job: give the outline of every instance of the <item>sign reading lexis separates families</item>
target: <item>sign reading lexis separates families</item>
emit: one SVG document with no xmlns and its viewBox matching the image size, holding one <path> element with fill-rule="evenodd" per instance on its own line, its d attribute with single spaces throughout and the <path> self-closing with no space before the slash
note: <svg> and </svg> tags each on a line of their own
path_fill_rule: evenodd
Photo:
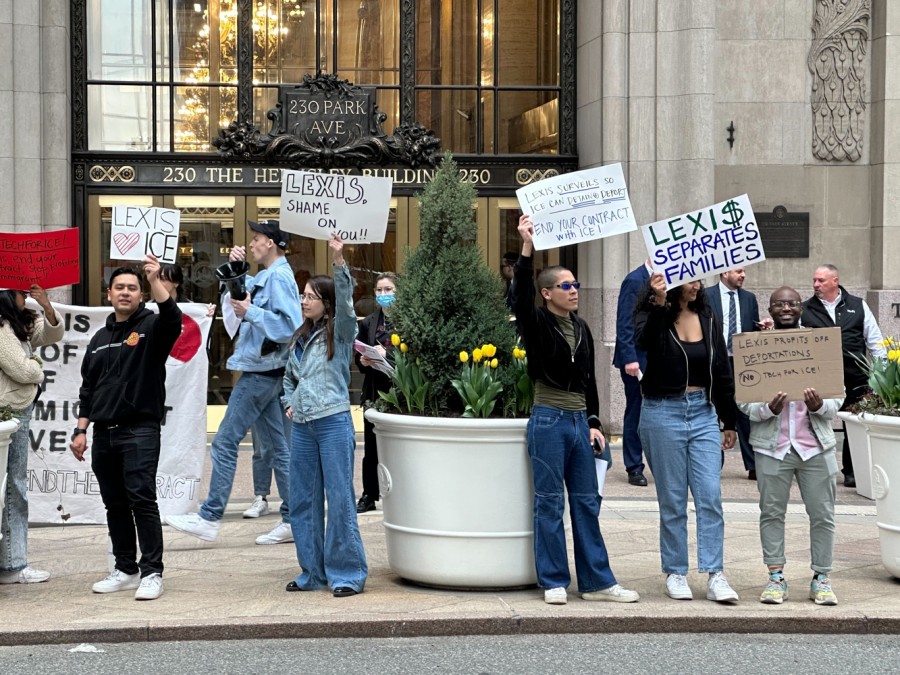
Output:
<svg viewBox="0 0 900 675">
<path fill-rule="evenodd" d="M 518 189 L 516 193 L 522 211 L 531 217 L 534 227 L 533 243 L 536 250 L 543 250 L 633 231 L 637 229 L 622 170 L 621 164 L 611 164 L 606 166 L 565 174 L 535 182 Z"/>
<path fill-rule="evenodd" d="M 285 170 L 283 174 L 280 210 L 280 223 L 282 230 L 313 238 L 327 240 L 337 233 L 344 242 L 368 243 L 384 241 L 388 220 L 393 182 L 391 178 L 367 176 L 352 176 Z"/>
<path fill-rule="evenodd" d="M 765 256 L 759 232 L 747 194 L 699 210 L 643 226 L 642 231 L 653 270 L 663 274 L 668 288 L 674 287 L 736 268 L 764 261 Z"/>
<path fill-rule="evenodd" d="M 740 403 L 769 402 L 780 392 L 786 393 L 789 401 L 803 401 L 805 388 L 815 388 L 821 398 L 838 398 L 844 396 L 843 367 L 841 332 L 839 327 L 816 329 L 806 328 L 750 332 L 733 336 L 735 392 L 736 401 Z"/>
<path fill-rule="evenodd" d="M 156 256 L 161 262 L 174 263 L 178 252 L 180 213 L 177 209 L 169 209 L 154 207 L 128 206 L 114 206 L 112 214 L 112 226 L 110 244 L 110 258 L 114 260 L 142 260 L 147 253 Z"/>
<path fill-rule="evenodd" d="M 61 230 L 38 233 L 22 234 L 0 233 L 0 287 L 27 290 L 33 284 L 37 284 L 46 289 L 80 282 L 78 228 L 66 228 Z"/>
</svg>

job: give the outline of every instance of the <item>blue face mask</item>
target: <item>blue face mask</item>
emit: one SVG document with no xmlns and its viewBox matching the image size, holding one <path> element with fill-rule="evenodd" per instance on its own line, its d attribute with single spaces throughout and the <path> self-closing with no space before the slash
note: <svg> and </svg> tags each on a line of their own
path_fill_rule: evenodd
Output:
<svg viewBox="0 0 900 675">
<path fill-rule="evenodd" d="M 395 295 L 391 293 L 392 294 L 384 294 L 376 295 L 375 298 L 378 305 L 383 308 L 387 308 L 391 306 L 395 300 Z"/>
</svg>

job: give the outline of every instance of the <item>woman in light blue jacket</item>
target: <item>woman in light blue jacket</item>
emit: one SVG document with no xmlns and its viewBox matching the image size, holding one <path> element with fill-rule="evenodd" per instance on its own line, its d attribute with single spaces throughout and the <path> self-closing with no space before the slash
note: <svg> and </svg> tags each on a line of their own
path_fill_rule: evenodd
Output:
<svg viewBox="0 0 900 675">
<path fill-rule="evenodd" d="M 357 326 L 352 297 L 353 282 L 342 254 L 343 241 L 335 236 L 328 242 L 333 254 L 334 279 L 327 276 L 314 276 L 308 282 L 301 297 L 304 321 L 292 340 L 285 373 L 283 403 L 287 415 L 293 420 L 290 474 L 290 519 L 301 573 L 285 587 L 287 591 L 308 591 L 330 586 L 335 597 L 351 596 L 363 591 L 367 575 L 367 563 L 358 527 L 353 484 L 355 434 L 350 412 L 350 363 Z M 325 526 L 324 503 L 326 494 L 328 506 L 327 530 Z"/>
</svg>

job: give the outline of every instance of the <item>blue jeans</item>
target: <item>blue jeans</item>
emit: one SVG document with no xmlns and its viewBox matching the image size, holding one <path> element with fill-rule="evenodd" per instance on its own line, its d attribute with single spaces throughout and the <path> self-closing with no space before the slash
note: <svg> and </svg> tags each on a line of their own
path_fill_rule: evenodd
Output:
<svg viewBox="0 0 900 675">
<path fill-rule="evenodd" d="M 704 390 L 686 392 L 683 396 L 668 398 L 644 397 L 639 431 L 644 450 L 655 481 L 660 513 L 660 549 L 663 573 L 686 575 L 689 569 L 687 538 L 687 494 L 690 487 L 696 510 L 698 564 L 700 572 L 719 572 L 723 567 L 724 524 L 720 488 L 722 455 L 718 419 L 714 408 L 708 401 Z"/>
<path fill-rule="evenodd" d="M 236 470 L 239 445 L 252 425 L 262 448 L 267 450 L 282 503 L 281 510 L 283 520 L 287 523 L 289 484 L 289 452 L 284 435 L 282 418 L 284 414 L 280 401 L 283 382 L 282 378 L 245 372 L 240 377 L 232 392 L 225 414 L 211 447 L 212 472 L 208 497 L 200 507 L 199 515 L 207 521 L 221 521 L 232 490 Z"/>
<path fill-rule="evenodd" d="M 265 432 L 255 427 L 251 429 L 253 453 L 252 458 L 252 474 L 254 490 L 254 495 L 266 497 L 270 494 L 273 471 L 272 463 L 275 459 L 271 450 L 273 446 L 262 443 L 261 438 Z M 281 416 L 286 444 L 290 449 L 291 441 L 291 431 L 292 421 L 283 412 Z M 286 517 L 287 511 L 284 501 L 282 507 L 282 515 Z"/>
<path fill-rule="evenodd" d="M 27 566 L 28 509 L 27 494 L 27 470 L 29 447 L 29 427 L 33 408 L 31 404 L 27 409 L 14 414 L 20 424 L 19 429 L 11 436 L 8 454 L 7 477 L 7 487 L 2 522 L 2 540 L 0 540 L 0 571 L 5 572 L 19 571 Z"/>
<path fill-rule="evenodd" d="M 363 590 L 367 577 L 368 567 L 358 526 L 353 481 L 355 434 L 350 412 L 343 412 L 293 426 L 290 477 L 290 519 L 298 560 L 303 572 L 294 580 L 303 590 L 314 590 L 328 585 L 332 588 L 349 587 L 359 592 Z M 327 526 L 325 522 L 324 503 L 326 494 L 328 503 Z"/>
<path fill-rule="evenodd" d="M 563 521 L 564 503 L 564 487 L 568 489 L 578 590 L 583 593 L 606 589 L 617 583 L 609 565 L 608 555 L 599 527 L 600 499 L 586 413 L 566 411 L 548 406 L 534 405 L 527 427 L 528 450 L 532 464 L 534 488 L 534 541 L 535 563 L 539 587 L 546 589 L 569 586 L 571 579 L 568 561 Z"/>
</svg>

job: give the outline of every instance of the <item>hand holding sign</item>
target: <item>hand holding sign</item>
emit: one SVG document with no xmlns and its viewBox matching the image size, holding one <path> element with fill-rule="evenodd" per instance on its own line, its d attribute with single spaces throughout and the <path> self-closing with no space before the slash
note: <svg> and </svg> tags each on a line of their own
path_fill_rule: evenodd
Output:
<svg viewBox="0 0 900 675">
<path fill-rule="evenodd" d="M 343 251 L 344 243 L 340 236 L 336 234 L 334 234 L 328 243 L 329 247 L 332 251 L 334 265 L 340 267 L 344 265 Z"/>
<path fill-rule="evenodd" d="M 152 254 L 165 263 L 175 263 L 178 251 L 180 216 L 179 210 L 148 207 L 113 206 L 110 248 L 110 258 L 114 260 L 142 260 L 146 254 Z"/>
</svg>

